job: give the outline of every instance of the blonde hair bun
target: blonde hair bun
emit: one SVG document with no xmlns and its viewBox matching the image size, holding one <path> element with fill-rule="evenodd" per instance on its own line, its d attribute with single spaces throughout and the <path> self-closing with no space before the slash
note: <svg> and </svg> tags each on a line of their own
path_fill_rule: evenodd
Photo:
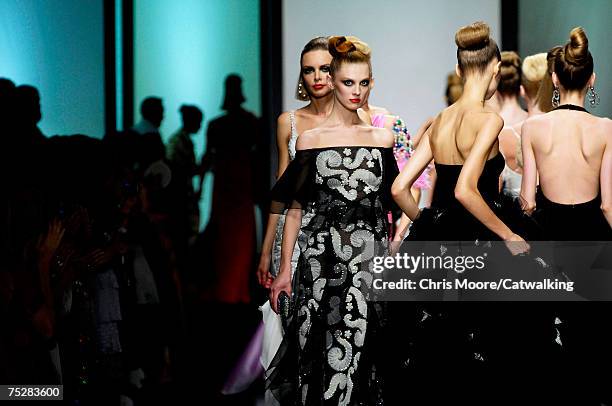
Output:
<svg viewBox="0 0 612 406">
<path fill-rule="evenodd" d="M 533 82 L 538 82 L 543 79 L 547 72 L 547 53 L 539 53 L 537 54 L 528 56 L 524 60 L 522 66 L 522 72 L 524 76 L 528 81 Z"/>
</svg>

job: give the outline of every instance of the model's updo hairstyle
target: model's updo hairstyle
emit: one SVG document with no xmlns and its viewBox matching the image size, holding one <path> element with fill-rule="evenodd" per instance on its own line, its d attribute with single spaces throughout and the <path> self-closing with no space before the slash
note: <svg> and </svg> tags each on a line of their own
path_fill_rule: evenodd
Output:
<svg viewBox="0 0 612 406">
<path fill-rule="evenodd" d="M 329 51 L 333 58 L 330 69 L 330 72 L 333 77 L 336 72 L 343 63 L 367 63 L 371 77 L 372 73 L 371 60 L 371 50 L 368 44 L 353 36 L 334 36 L 329 38 L 328 45 Z"/>
<path fill-rule="evenodd" d="M 556 46 L 549 50 L 546 55 L 547 71 L 539 87 L 537 97 L 538 108 L 545 113 L 550 111 L 553 109 L 552 104 L 552 96 L 554 88 L 551 76 L 554 70 L 554 64 L 557 54 L 562 51 L 562 47 Z"/>
<path fill-rule="evenodd" d="M 301 69 L 304 55 L 309 52 L 317 50 L 321 50 L 328 51 L 328 37 L 317 37 L 310 40 L 304 47 L 301 52 L 300 59 L 300 72 L 297 85 L 296 86 L 295 97 L 297 100 L 306 101 L 310 100 L 310 97 L 307 92 L 303 85 L 302 73 Z M 302 84 L 302 89 L 300 89 L 300 84 Z"/>
<path fill-rule="evenodd" d="M 557 53 L 554 64 L 554 71 L 557 75 L 562 86 L 568 90 L 580 90 L 585 87 L 593 72 L 594 65 L 592 56 L 588 48 L 588 39 L 582 27 L 576 27 L 570 31 L 570 41 Z"/>
<path fill-rule="evenodd" d="M 459 29 L 455 36 L 455 40 L 457 47 L 457 57 L 459 68 L 463 73 L 470 72 L 480 72 L 484 71 L 487 65 L 495 58 L 501 61 L 501 55 L 498 47 L 496 43 L 490 36 L 490 30 L 488 25 L 483 22 L 476 22 Z"/>
<path fill-rule="evenodd" d="M 498 86 L 498 91 L 503 95 L 511 96 L 516 95 L 517 97 L 520 91 L 521 79 L 521 58 L 515 51 L 505 51 L 501 53 L 501 66 L 500 71 L 501 77 Z"/>
<path fill-rule="evenodd" d="M 530 99 L 534 99 L 538 92 L 539 87 L 547 73 L 547 66 L 546 53 L 541 53 L 533 55 L 527 57 L 523 60 L 521 82 L 526 94 Z"/>
</svg>

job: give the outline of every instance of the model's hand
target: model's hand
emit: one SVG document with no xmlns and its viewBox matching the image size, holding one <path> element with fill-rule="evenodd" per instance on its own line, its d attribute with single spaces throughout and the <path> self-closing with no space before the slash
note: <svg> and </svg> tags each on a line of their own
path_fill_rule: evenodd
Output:
<svg viewBox="0 0 612 406">
<path fill-rule="evenodd" d="M 532 215 L 536 208 L 535 202 L 529 202 L 521 196 L 520 195 L 519 200 L 522 211 L 526 214 L 530 216 Z"/>
<path fill-rule="evenodd" d="M 285 269 L 281 269 L 279 275 L 275 278 L 273 283 L 271 284 L 269 297 L 271 306 L 274 311 L 278 314 L 279 312 L 277 304 L 278 304 L 278 296 L 281 291 L 285 291 L 291 297 L 291 268 L 289 267 Z"/>
<path fill-rule="evenodd" d="M 513 233 L 506 239 L 504 241 L 506 245 L 512 254 L 512 255 L 516 255 L 528 253 L 530 249 L 529 245 L 523 238 L 518 235 Z"/>
<path fill-rule="evenodd" d="M 259 284 L 265 288 L 270 288 L 274 279 L 269 271 L 270 267 L 271 259 L 271 255 L 268 253 L 262 252 L 257 270 L 257 277 Z"/>
<path fill-rule="evenodd" d="M 395 242 L 402 242 L 404 238 L 407 231 L 408 227 L 405 227 L 403 230 L 397 229 L 392 241 Z"/>
</svg>

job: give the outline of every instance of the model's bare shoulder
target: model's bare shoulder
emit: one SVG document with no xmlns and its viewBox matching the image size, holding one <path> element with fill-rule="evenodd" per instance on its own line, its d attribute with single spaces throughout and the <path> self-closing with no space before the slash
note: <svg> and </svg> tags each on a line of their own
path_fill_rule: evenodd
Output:
<svg viewBox="0 0 612 406">
<path fill-rule="evenodd" d="M 541 115 L 537 115 L 530 117 L 524 121 L 522 125 L 521 130 L 522 135 L 528 134 L 528 135 L 541 130 L 545 128 L 549 125 L 549 117 L 547 117 L 545 113 Z"/>
<path fill-rule="evenodd" d="M 277 123 L 280 127 L 281 123 L 283 125 L 289 125 L 290 123 L 290 113 L 289 111 L 285 111 L 278 116 L 277 121 Z"/>
<path fill-rule="evenodd" d="M 597 119 L 597 123 L 598 127 L 602 130 L 604 134 L 607 138 L 612 137 L 612 120 L 606 117 L 598 117 Z"/>
<path fill-rule="evenodd" d="M 466 115 L 466 119 L 470 124 L 475 125 L 477 129 L 488 128 L 493 128 L 498 130 L 498 133 L 502 129 L 504 125 L 504 121 L 502 117 L 497 113 L 493 111 L 489 110 L 473 111 L 470 114 Z"/>
<path fill-rule="evenodd" d="M 278 145 L 283 145 L 287 143 L 290 137 L 291 133 L 291 127 L 289 115 L 289 112 L 283 112 L 278 116 L 277 121 L 277 130 L 276 134 Z"/>
<path fill-rule="evenodd" d="M 393 133 L 389 129 L 385 128 L 378 128 L 372 127 L 370 130 L 374 139 L 375 139 L 377 144 L 386 147 L 392 147 L 395 141 L 395 137 Z"/>
<path fill-rule="evenodd" d="M 296 146 L 296 150 L 302 150 L 307 149 L 314 148 L 318 147 L 319 141 L 323 130 L 319 128 L 316 128 L 304 131 L 297 139 Z"/>
</svg>

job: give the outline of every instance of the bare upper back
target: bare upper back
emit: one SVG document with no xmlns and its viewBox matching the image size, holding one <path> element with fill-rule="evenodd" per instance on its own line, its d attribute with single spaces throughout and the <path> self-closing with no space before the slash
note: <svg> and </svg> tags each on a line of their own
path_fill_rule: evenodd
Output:
<svg viewBox="0 0 612 406">
<path fill-rule="evenodd" d="M 522 129 L 522 137 L 529 137 L 529 142 L 533 150 L 542 190 L 546 197 L 555 202 L 565 204 L 576 204 L 592 200 L 599 194 L 601 165 L 606 145 L 611 149 L 612 123 L 609 119 L 596 117 L 585 112 L 577 111 L 560 110 L 533 117 L 526 121 Z"/>
<path fill-rule="evenodd" d="M 435 162 L 448 165 L 462 165 L 465 161 L 470 152 L 478 134 L 479 130 L 485 126 L 487 122 L 494 121 L 498 124 L 503 124 L 501 117 L 492 111 L 482 108 L 465 107 L 457 103 L 445 109 L 437 116 L 432 125 L 430 137 L 430 143 Z M 489 153 L 489 158 L 495 156 L 498 151 L 497 141 Z"/>
</svg>

